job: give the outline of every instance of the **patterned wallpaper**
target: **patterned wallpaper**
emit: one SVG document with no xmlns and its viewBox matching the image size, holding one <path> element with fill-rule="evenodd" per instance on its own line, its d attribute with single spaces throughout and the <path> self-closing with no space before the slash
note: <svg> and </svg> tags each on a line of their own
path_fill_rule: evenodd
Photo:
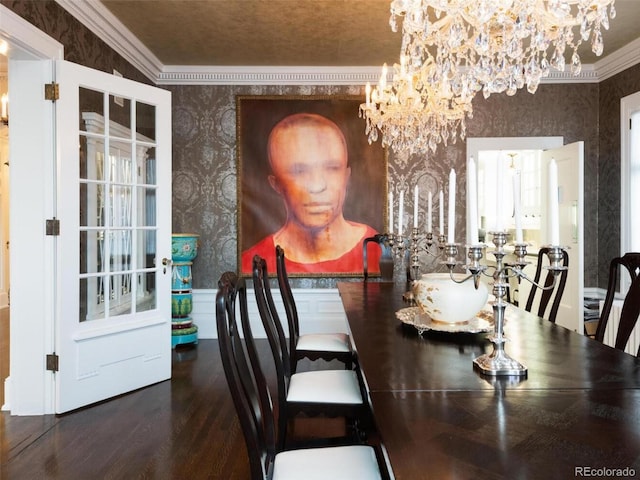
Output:
<svg viewBox="0 0 640 480">
<path fill-rule="evenodd" d="M 534 96 L 522 91 L 513 97 L 495 95 L 486 100 L 480 97 L 475 101 L 474 118 L 468 123 L 468 137 L 507 136 L 563 136 L 565 143 L 584 140 L 585 147 L 585 287 L 606 286 L 609 259 L 619 252 L 619 222 L 620 160 L 619 103 L 621 97 L 640 90 L 640 66 L 636 66 L 600 84 L 542 85 Z M 173 231 L 198 232 L 202 237 L 202 250 L 194 264 L 194 288 L 215 288 L 217 279 L 224 270 L 236 270 L 237 253 L 236 238 L 236 202 L 235 95 L 301 95 L 364 94 L 361 86 L 284 87 L 280 86 L 172 86 L 173 98 Z M 146 83 L 150 81 L 53 1 L 0 0 L 6 6 L 62 43 L 68 60 L 107 72 L 117 69 L 127 78 Z M 434 156 L 409 158 L 391 153 L 389 160 L 390 187 L 395 193 L 418 184 L 422 191 L 436 191 L 446 183 L 449 168 L 456 168 L 459 180 L 465 176 L 466 141 L 441 149 Z M 456 226 L 460 239 L 465 233 L 465 199 L 464 182 L 459 182 Z M 299 286 L 334 286 L 336 279 L 295 279 Z"/>
<path fill-rule="evenodd" d="M 222 271 L 236 269 L 237 255 L 236 232 L 237 227 L 235 101 L 236 95 L 295 95 L 364 94 L 360 86 L 312 87 L 256 86 L 252 87 L 217 86 L 171 86 L 174 104 L 173 169 L 173 229 L 177 232 L 195 232 L 201 234 L 201 252 L 193 264 L 194 288 L 214 288 Z M 583 140 L 585 144 L 585 178 L 586 232 L 593 231 L 597 226 L 597 210 L 598 108 L 598 86 L 593 84 L 576 85 L 543 85 L 535 95 L 522 91 L 513 97 L 495 95 L 486 100 L 480 97 L 474 104 L 474 118 L 468 122 L 468 136 L 479 137 L 528 136 L 563 136 L 566 143 Z M 417 183 L 422 192 L 444 190 L 446 195 L 449 169 L 455 168 L 459 178 L 456 211 L 456 228 L 460 239 L 465 236 L 465 202 L 466 142 L 459 141 L 454 145 L 438 149 L 435 155 L 409 157 L 389 152 L 389 184 L 397 200 L 400 189 L 410 192 Z M 586 286 L 597 284 L 597 237 L 586 234 Z M 315 279 L 295 279 L 297 286 L 333 286 L 336 279 Z M 424 219 L 426 202 L 420 201 L 420 214 Z M 354 114 L 354 121 L 362 121 Z"/>
<path fill-rule="evenodd" d="M 597 228 L 599 255 L 597 268 L 599 273 L 598 283 L 601 288 L 607 288 L 609 265 L 611 258 L 620 255 L 620 197 L 621 181 L 620 174 L 621 158 L 620 143 L 621 139 L 620 124 L 620 102 L 621 98 L 640 91 L 640 65 L 636 65 L 610 79 L 601 82 L 600 89 L 599 121 L 600 135 L 600 150 L 598 170 L 598 213 L 599 221 Z"/>
</svg>

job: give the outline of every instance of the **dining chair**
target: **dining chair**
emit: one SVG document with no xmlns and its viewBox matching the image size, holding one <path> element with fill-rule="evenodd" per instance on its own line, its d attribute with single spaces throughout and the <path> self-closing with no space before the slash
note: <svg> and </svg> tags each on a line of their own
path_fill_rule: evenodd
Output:
<svg viewBox="0 0 640 480">
<path fill-rule="evenodd" d="M 536 287 L 536 285 L 532 285 L 525 308 L 526 311 L 532 312 L 535 299 L 539 296 L 539 301 L 537 315 L 546 319 L 555 324 L 557 314 L 567 279 L 569 260 L 567 251 L 563 249 L 563 257 L 562 266 L 567 268 L 559 273 L 556 279 L 550 270 L 546 269 L 546 274 L 544 277 L 544 283 L 541 283 L 542 272 L 545 261 L 548 265 L 548 247 L 541 247 L 538 253 L 536 271 L 533 279 L 535 284 L 543 286 L 545 288 Z M 549 314 L 546 316 L 547 308 L 550 306 Z"/>
<path fill-rule="evenodd" d="M 625 350 L 627 343 L 636 324 L 640 313 L 640 252 L 629 252 L 620 257 L 616 257 L 612 259 L 610 263 L 609 276 L 607 290 L 596 332 L 595 337 L 597 341 L 603 342 L 608 324 L 611 311 L 616 293 L 617 285 L 623 266 L 626 270 L 631 278 L 631 284 L 624 298 L 615 342 L 615 348 Z M 640 347 L 636 355 L 640 357 Z"/>
<path fill-rule="evenodd" d="M 351 369 L 353 364 L 353 353 L 351 349 L 350 340 L 346 333 L 318 333 L 300 334 L 298 312 L 288 276 L 284 249 L 279 244 L 276 248 L 276 260 L 278 284 L 286 314 L 289 333 L 289 350 L 292 373 L 296 373 L 298 361 L 305 358 L 314 361 L 320 359 L 328 361 L 336 360 L 344 363 L 346 369 Z"/>
<path fill-rule="evenodd" d="M 370 281 L 369 265 L 370 245 L 377 244 L 380 249 L 380 256 L 378 261 L 381 281 L 393 281 L 394 260 L 393 256 L 394 252 L 388 241 L 389 236 L 386 234 L 377 234 L 371 237 L 368 237 L 363 240 L 363 273 L 364 281 Z M 406 238 L 404 248 L 404 252 L 406 259 L 406 279 L 408 283 L 412 280 L 411 273 L 411 266 L 409 261 L 410 255 L 409 245 L 410 241 Z"/>
<path fill-rule="evenodd" d="M 278 445 L 281 449 L 285 447 L 287 440 L 287 424 L 301 413 L 310 416 L 343 417 L 347 420 L 348 436 L 355 438 L 366 436 L 366 428 L 370 425 L 369 410 L 365 402 L 366 394 L 360 370 L 318 370 L 293 373 L 291 358 L 283 327 L 273 301 L 265 259 L 257 255 L 253 258 L 253 284 L 258 310 L 270 347 L 276 370 L 278 398 Z"/>
<path fill-rule="evenodd" d="M 258 480 L 320 479 L 377 479 L 390 478 L 383 465 L 379 449 L 368 445 L 352 445 L 301 449 L 284 451 L 277 448 L 276 441 L 277 436 L 275 414 L 266 378 L 261 367 L 248 316 L 246 283 L 244 278 L 238 278 L 234 272 L 226 272 L 220 277 L 216 299 L 216 320 L 220 353 L 224 371 L 244 438 L 249 459 L 251 479 Z M 244 340 L 240 333 L 237 317 L 238 309 Z"/>
<path fill-rule="evenodd" d="M 392 250 L 388 243 L 388 235 L 384 234 L 375 234 L 374 236 L 368 237 L 363 240 L 363 271 L 364 281 L 369 281 L 369 270 L 368 261 L 370 245 L 375 244 L 380 248 L 381 252 L 379 261 L 380 277 L 382 281 L 391 281 L 393 278 L 393 263 Z"/>
</svg>

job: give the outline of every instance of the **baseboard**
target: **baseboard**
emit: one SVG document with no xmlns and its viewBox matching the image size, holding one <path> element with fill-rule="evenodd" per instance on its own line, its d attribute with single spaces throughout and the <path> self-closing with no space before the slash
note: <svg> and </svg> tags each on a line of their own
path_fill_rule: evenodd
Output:
<svg viewBox="0 0 640 480">
<path fill-rule="evenodd" d="M 347 333 L 347 322 L 341 299 L 337 289 L 294 289 L 293 292 L 299 317 L 301 333 L 340 332 Z M 215 321 L 215 303 L 216 289 L 193 289 L 193 309 L 191 315 L 194 322 L 198 327 L 198 339 L 217 339 L 217 333 Z M 253 333 L 256 338 L 266 338 L 258 312 L 253 290 L 248 290 L 248 308 Z M 286 318 L 283 304 L 279 291 L 276 289 L 272 291 L 277 310 L 282 322 L 286 330 Z"/>
</svg>

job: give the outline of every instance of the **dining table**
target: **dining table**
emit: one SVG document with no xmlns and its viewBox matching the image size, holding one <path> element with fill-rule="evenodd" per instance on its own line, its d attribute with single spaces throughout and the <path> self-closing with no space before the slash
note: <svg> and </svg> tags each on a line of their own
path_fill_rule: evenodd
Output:
<svg viewBox="0 0 640 480">
<path fill-rule="evenodd" d="M 346 315 L 350 338 L 365 385 L 377 432 L 391 476 L 397 479 L 507 479 L 640 478 L 640 360 L 511 305 L 505 309 L 505 352 L 526 367 L 526 375 L 488 375 L 474 368 L 473 359 L 494 349 L 490 339 L 493 329 L 446 328 L 431 323 L 429 329 L 417 328 L 411 319 L 422 313 L 404 300 L 408 285 L 403 282 L 337 282 Z"/>
</svg>

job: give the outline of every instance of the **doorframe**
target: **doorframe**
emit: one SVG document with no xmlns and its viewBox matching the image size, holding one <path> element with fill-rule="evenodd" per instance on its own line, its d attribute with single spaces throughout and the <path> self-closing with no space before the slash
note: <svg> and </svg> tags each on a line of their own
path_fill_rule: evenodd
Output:
<svg viewBox="0 0 640 480">
<path fill-rule="evenodd" d="M 10 309 L 10 376 L 5 382 L 5 404 L 1 409 L 10 411 L 14 415 L 37 415 L 55 413 L 55 374 L 45 369 L 45 355 L 53 352 L 55 319 L 55 237 L 46 237 L 44 233 L 44 221 L 55 213 L 55 176 L 56 162 L 54 109 L 53 102 L 42 101 L 44 84 L 54 80 L 53 61 L 64 59 L 64 46 L 4 6 L 0 5 L 0 34 L 9 44 L 9 89 L 19 82 L 20 86 L 11 92 L 11 128 L 29 128 L 29 139 L 19 137 L 10 131 L 9 142 L 11 163 L 10 176 L 10 243 L 12 247 L 10 251 L 12 298 Z M 20 72 L 16 73 L 15 68 L 29 72 L 32 78 L 26 83 L 18 79 Z"/>
<path fill-rule="evenodd" d="M 631 195 L 631 191 L 632 187 L 630 182 L 631 176 L 631 128 L 629 127 L 632 115 L 640 111 L 640 91 L 620 99 L 620 107 L 621 119 L 620 127 L 621 139 L 620 189 L 620 255 L 634 250 L 631 238 L 631 230 L 630 225 L 632 220 Z M 620 293 L 623 294 L 627 292 L 630 285 L 630 280 L 628 275 L 620 275 Z M 635 146 L 640 152 L 640 144 Z M 639 251 L 636 247 L 634 251 Z"/>
</svg>

